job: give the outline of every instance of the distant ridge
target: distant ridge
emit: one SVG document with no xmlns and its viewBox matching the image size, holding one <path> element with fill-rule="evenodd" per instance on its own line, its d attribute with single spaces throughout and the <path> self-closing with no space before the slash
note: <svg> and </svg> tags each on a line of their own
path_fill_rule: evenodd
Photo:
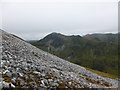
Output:
<svg viewBox="0 0 120 90">
<path fill-rule="evenodd" d="M 42 39 L 34 42 L 29 42 L 33 45 L 43 50 L 47 51 L 60 57 L 66 60 L 79 65 L 90 68 L 96 70 L 111 74 L 118 75 L 118 40 L 118 34 L 109 34 L 111 33 L 105 34 L 89 34 L 82 37 L 78 35 L 74 35 L 68 36 L 58 33 L 51 33 Z"/>
<path fill-rule="evenodd" d="M 105 34 L 98 33 L 94 34 L 88 34 L 83 37 L 89 40 L 93 40 L 107 42 L 118 43 L 118 33 L 116 34 L 109 33 Z"/>
</svg>

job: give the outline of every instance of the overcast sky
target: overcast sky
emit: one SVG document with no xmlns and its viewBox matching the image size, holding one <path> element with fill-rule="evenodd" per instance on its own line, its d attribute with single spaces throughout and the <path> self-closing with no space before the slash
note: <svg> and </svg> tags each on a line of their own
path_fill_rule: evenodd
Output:
<svg viewBox="0 0 120 90">
<path fill-rule="evenodd" d="M 96 33 L 117 32 L 118 30 L 118 5 L 117 0 L 38 0 L 4 0 L 2 3 L 2 5 L 0 4 L 0 14 L 0 19 L 2 20 L 2 24 L 0 20 L 0 28 L 1 28 L 6 31 L 12 33 L 21 37 L 24 39 L 31 40 L 43 38 L 46 35 L 50 33 L 55 32 L 62 33 L 66 35 L 84 35 L 90 33 Z M 1 13 L 2 10 L 2 15 Z"/>
</svg>

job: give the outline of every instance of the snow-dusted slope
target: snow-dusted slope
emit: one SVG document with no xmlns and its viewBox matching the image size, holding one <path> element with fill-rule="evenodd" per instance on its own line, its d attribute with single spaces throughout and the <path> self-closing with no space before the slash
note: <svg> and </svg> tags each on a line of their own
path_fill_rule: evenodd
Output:
<svg viewBox="0 0 120 90">
<path fill-rule="evenodd" d="M 102 88 L 117 87 L 117 80 L 110 79 L 108 78 L 104 78 L 96 74 L 91 72 L 80 66 L 73 64 L 58 57 L 41 50 L 27 43 L 14 35 L 12 35 L 3 31 L 2 32 L 2 59 L 1 63 L 2 67 L 2 78 L 3 82 L 0 83 L 4 86 L 2 87 L 8 87 L 25 88 L 30 87 L 37 88 L 41 87 L 46 88 Z"/>
</svg>

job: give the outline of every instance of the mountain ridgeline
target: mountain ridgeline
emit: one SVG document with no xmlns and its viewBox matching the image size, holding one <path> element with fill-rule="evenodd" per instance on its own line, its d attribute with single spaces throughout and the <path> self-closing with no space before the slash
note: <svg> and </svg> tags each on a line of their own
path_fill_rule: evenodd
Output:
<svg viewBox="0 0 120 90">
<path fill-rule="evenodd" d="M 28 42 L 35 46 L 46 51 L 58 56 L 73 63 L 86 67 L 92 69 L 100 71 L 111 74 L 118 75 L 118 57 L 120 54 L 118 51 L 118 35 L 120 34 L 89 34 L 82 37 L 78 35 L 77 36 L 71 35 L 73 36 L 66 36 L 59 33 L 51 33 L 42 39 L 38 41 L 32 41 Z"/>
<path fill-rule="evenodd" d="M 88 34 L 84 36 L 86 39 L 91 40 L 101 41 L 105 42 L 118 43 L 118 34 L 115 34 L 110 33 L 106 34 Z"/>
</svg>

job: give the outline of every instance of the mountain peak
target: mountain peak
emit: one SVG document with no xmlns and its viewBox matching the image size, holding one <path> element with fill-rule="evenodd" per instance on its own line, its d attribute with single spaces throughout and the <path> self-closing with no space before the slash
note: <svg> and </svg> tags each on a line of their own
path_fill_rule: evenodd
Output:
<svg viewBox="0 0 120 90">
<path fill-rule="evenodd" d="M 54 32 L 51 33 L 47 36 L 53 35 L 51 36 L 66 36 L 60 33 Z"/>
<path fill-rule="evenodd" d="M 50 33 L 54 35 L 54 34 L 57 35 L 55 34 L 59 34 L 61 33 L 54 32 Z"/>
</svg>

